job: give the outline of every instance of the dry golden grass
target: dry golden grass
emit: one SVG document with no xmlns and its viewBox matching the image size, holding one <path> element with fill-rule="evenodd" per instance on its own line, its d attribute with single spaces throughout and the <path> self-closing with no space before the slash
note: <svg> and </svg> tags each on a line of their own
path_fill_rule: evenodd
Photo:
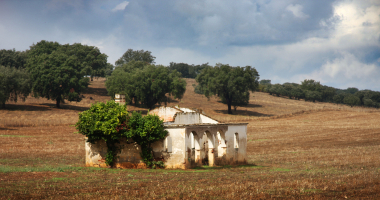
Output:
<svg viewBox="0 0 380 200">
<path fill-rule="evenodd" d="M 78 117 L 77 112 L 88 108 L 92 102 L 109 100 L 104 87 L 104 79 L 94 80 L 86 92 L 84 102 L 68 102 L 59 109 L 54 108 L 55 102 L 42 99 L 29 99 L 24 103 L 9 104 L 7 110 L 0 110 L 0 194 L 0 199 L 38 199 L 42 198 L 63 199 L 85 199 L 89 198 L 104 199 L 114 198 L 125 199 L 264 199 L 272 198 L 303 199 L 380 199 L 380 113 L 378 109 L 345 106 L 327 103 L 314 103 L 270 96 L 269 94 L 257 92 L 252 94 L 249 106 L 238 109 L 234 115 L 226 115 L 227 106 L 219 102 L 217 98 L 206 98 L 193 92 L 194 79 L 187 79 L 187 90 L 183 99 L 168 104 L 201 109 L 208 115 L 226 122 L 248 122 L 248 166 L 229 166 L 191 170 L 125 170 L 84 168 L 84 141 L 82 135 L 74 134 L 75 128 L 68 125 L 76 123 Z M 146 112 L 146 109 L 130 106 L 128 110 L 140 110 Z"/>
</svg>

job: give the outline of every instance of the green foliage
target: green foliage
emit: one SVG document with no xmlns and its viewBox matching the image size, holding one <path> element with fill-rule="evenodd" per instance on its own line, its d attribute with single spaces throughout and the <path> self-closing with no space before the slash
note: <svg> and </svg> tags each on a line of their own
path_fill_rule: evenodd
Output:
<svg viewBox="0 0 380 200">
<path fill-rule="evenodd" d="M 344 103 L 352 107 L 352 106 L 356 106 L 360 105 L 361 101 L 360 103 L 360 98 L 354 95 L 350 94 L 348 94 L 348 95 L 344 97 L 343 102 Z"/>
<path fill-rule="evenodd" d="M 357 88 L 354 87 L 350 87 L 346 89 L 345 92 L 347 93 L 354 94 L 359 91 Z"/>
<path fill-rule="evenodd" d="M 321 86 L 320 82 L 316 82 L 315 80 L 309 79 L 311 80 L 306 79 L 305 80 L 301 82 L 301 89 L 305 90 L 314 91 L 319 91 L 319 93 L 322 89 L 322 84 Z"/>
<path fill-rule="evenodd" d="M 348 95 L 345 93 L 339 93 L 341 94 L 334 95 L 333 100 L 334 102 L 340 104 L 338 103 L 343 103 L 343 99 L 346 98 L 344 97 Z"/>
<path fill-rule="evenodd" d="M 176 71 L 170 71 L 167 67 L 161 66 L 149 65 L 141 61 L 133 61 L 116 68 L 110 77 L 106 80 L 106 85 L 109 95 L 113 96 L 117 93 L 126 94 L 126 102 L 130 104 L 134 100 L 136 105 L 137 103 L 144 105 L 150 109 L 154 107 L 155 104 L 165 103 L 169 100 L 166 95 L 170 95 L 177 99 L 181 99 L 186 89 L 186 81 L 182 79 L 180 73 Z"/>
<path fill-rule="evenodd" d="M 130 62 L 134 60 L 135 61 L 141 61 L 147 64 L 152 64 L 156 63 L 154 61 L 156 57 L 152 56 L 150 51 L 138 50 L 128 49 L 123 55 L 123 56 L 118 59 L 115 63 L 116 66 L 121 66 Z"/>
<path fill-rule="evenodd" d="M 79 43 L 74 43 L 76 44 L 69 45 L 67 44 L 62 46 L 62 48 L 65 48 L 66 53 L 70 55 L 70 56 L 75 55 L 76 59 L 79 60 L 80 68 L 86 72 L 86 75 L 90 75 L 91 77 L 91 82 L 94 76 L 95 77 L 105 77 L 105 71 L 107 68 L 107 57 L 109 57 L 105 54 L 102 54 L 98 48 L 93 46 L 91 46 L 83 45 Z"/>
<path fill-rule="evenodd" d="M 105 54 L 101 54 L 97 48 L 95 47 L 83 45 L 77 43 L 72 45 L 61 45 L 56 42 L 49 42 L 43 40 L 31 47 L 28 53 L 28 60 L 26 65 L 33 81 L 32 89 L 34 96 L 47 97 L 45 98 L 56 100 L 56 106 L 60 108 L 60 102 L 66 98 L 70 101 L 81 101 L 80 94 L 88 85 L 88 79 L 83 75 L 100 76 L 104 73 L 104 69 L 106 65 L 107 56 Z"/>
<path fill-rule="evenodd" d="M 3 49 L 1 50 L 0 51 L 0 66 L 12 67 L 17 69 L 21 69 L 25 68 L 25 66 L 27 59 L 27 52 L 25 52 L 15 51 L 15 49 L 11 50 L 7 50 Z"/>
<path fill-rule="evenodd" d="M 208 98 L 213 95 L 217 95 L 224 102 L 228 105 L 228 113 L 232 115 L 231 106 L 238 106 L 248 102 L 246 98 L 248 96 L 249 101 L 249 91 L 255 91 L 258 87 L 258 83 L 259 75 L 255 68 L 249 66 L 243 67 L 232 67 L 228 65 L 218 64 L 215 67 L 207 66 L 203 69 L 201 73 L 196 77 L 196 80 L 199 84 L 205 96 Z"/>
<path fill-rule="evenodd" d="M 273 84 L 275 85 L 271 85 L 270 89 L 269 87 L 269 93 L 272 95 L 273 94 L 277 96 L 281 95 L 281 92 L 283 89 L 282 85 L 278 84 Z"/>
<path fill-rule="evenodd" d="M 291 91 L 290 92 L 291 94 L 294 98 L 300 100 L 298 99 L 305 98 L 305 93 L 298 85 L 297 87 L 293 87 Z"/>
<path fill-rule="evenodd" d="M 322 96 L 321 92 L 316 91 L 312 91 L 308 90 L 305 93 L 305 100 L 307 101 L 311 101 L 313 102 L 318 101 L 322 101 Z"/>
<path fill-rule="evenodd" d="M 259 84 L 264 85 L 271 85 L 271 80 L 267 79 L 263 79 L 259 81 Z"/>
<path fill-rule="evenodd" d="M 153 160 L 152 150 L 150 146 L 153 142 L 164 139 L 168 133 L 164 128 L 162 120 L 160 120 L 158 116 L 153 115 L 149 115 L 142 117 L 141 113 L 134 112 L 130 116 L 126 109 L 126 105 L 120 105 L 112 101 L 108 101 L 106 104 L 101 102 L 92 105 L 89 110 L 87 110 L 79 114 L 79 119 L 75 126 L 79 132 L 87 137 L 87 141 L 93 143 L 97 141 L 104 140 L 107 146 L 107 152 L 105 160 L 107 165 L 113 166 L 117 155 L 120 150 L 118 144 L 122 138 L 131 139 L 142 147 L 141 157 L 146 164 L 150 167 L 160 165 L 152 161 Z"/>
<path fill-rule="evenodd" d="M 5 102 L 10 101 L 12 101 L 17 102 L 18 98 L 20 98 L 25 101 L 26 98 L 29 94 L 31 90 L 31 86 L 32 82 L 28 73 L 23 69 L 17 69 L 14 67 L 8 67 L 0 66 L 0 104 L 1 102 L 3 109 L 5 106 Z"/>
<path fill-rule="evenodd" d="M 187 64 L 185 63 L 177 63 L 171 62 L 169 66 L 169 68 L 171 71 L 175 70 L 181 73 L 183 78 L 196 78 L 197 75 L 200 74 L 201 70 L 203 70 L 207 65 L 208 67 L 208 63 L 207 63 L 200 65 L 195 65 L 197 66 Z"/>
</svg>

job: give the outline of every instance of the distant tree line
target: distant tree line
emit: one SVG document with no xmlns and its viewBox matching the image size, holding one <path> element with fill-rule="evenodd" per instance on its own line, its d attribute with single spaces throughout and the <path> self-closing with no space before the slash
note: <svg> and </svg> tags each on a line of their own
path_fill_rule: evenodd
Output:
<svg viewBox="0 0 380 200">
<path fill-rule="evenodd" d="M 202 70 L 208 66 L 208 63 L 205 63 L 201 65 L 191 65 L 184 63 L 179 63 L 171 62 L 169 66 L 169 68 L 171 71 L 175 70 L 181 73 L 182 77 L 185 78 L 196 78 L 198 74 L 199 75 Z"/>
<path fill-rule="evenodd" d="M 295 83 L 271 84 L 271 80 L 264 80 L 266 79 L 260 81 L 258 90 L 264 92 L 277 96 L 285 96 L 291 99 L 299 100 L 300 99 L 305 99 L 306 101 L 319 102 L 328 102 L 340 104 L 345 104 L 351 106 L 362 106 L 380 108 L 380 92 L 368 90 L 359 90 L 354 87 L 350 87 L 346 89 L 339 89 L 320 84 L 321 83 L 311 79 L 306 79 L 299 84 Z"/>
<path fill-rule="evenodd" d="M 81 97 L 80 93 L 88 86 L 89 78 L 98 77 L 104 77 L 111 74 L 114 68 L 112 64 L 107 63 L 107 55 L 101 53 L 97 47 L 84 45 L 77 43 L 70 45 L 68 44 L 62 45 L 57 42 L 51 42 L 43 40 L 35 44 L 25 51 L 15 51 L 15 49 L 9 50 L 4 49 L 0 50 L 0 102 L 4 108 L 7 101 L 16 101 L 21 98 L 23 101 L 31 92 L 34 97 L 44 97 L 49 99 L 56 100 L 56 106 L 60 108 L 60 103 L 65 99 L 72 101 L 80 101 Z"/>
</svg>

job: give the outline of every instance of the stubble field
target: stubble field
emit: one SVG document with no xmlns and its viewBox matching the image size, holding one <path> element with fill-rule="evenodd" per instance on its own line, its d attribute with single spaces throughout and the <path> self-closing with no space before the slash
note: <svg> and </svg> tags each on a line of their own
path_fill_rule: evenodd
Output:
<svg viewBox="0 0 380 200">
<path fill-rule="evenodd" d="M 265 93 L 256 92 L 251 95 L 250 104 L 246 107 L 238 108 L 234 115 L 226 115 L 227 106 L 219 102 L 217 98 L 206 98 L 193 92 L 194 79 L 187 79 L 188 84 L 186 94 L 182 100 L 173 100 L 168 104 L 201 109 L 208 115 L 224 122 L 248 122 L 248 165 L 236 166 L 205 167 L 191 170 L 168 170 L 104 169 L 84 167 L 84 137 L 78 134 L 74 134 L 78 113 L 88 108 L 90 104 L 99 101 L 106 101 L 110 99 L 104 87 L 104 79 L 96 79 L 85 93 L 82 102 L 66 102 L 61 109 L 54 108 L 55 102 L 51 100 L 30 98 L 25 102 L 7 104 L 7 109 L 0 111 L 0 199 L 108 199 L 112 198 L 121 199 L 264 199 L 272 198 L 299 199 L 378 199 L 380 195 L 380 110 L 346 106 L 327 103 L 314 103 L 271 96 Z M 146 109 L 130 106 L 128 110 L 139 110 L 146 114 Z"/>
</svg>

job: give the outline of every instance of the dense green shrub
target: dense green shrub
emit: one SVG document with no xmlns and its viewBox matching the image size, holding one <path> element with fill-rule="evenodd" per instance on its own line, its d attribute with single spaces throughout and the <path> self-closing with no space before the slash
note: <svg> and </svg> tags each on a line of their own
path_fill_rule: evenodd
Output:
<svg viewBox="0 0 380 200">
<path fill-rule="evenodd" d="M 360 104 L 360 98 L 352 94 L 348 94 L 348 95 L 344 97 L 343 102 L 343 103 L 348 105 L 352 107 L 353 106 L 359 106 Z"/>
</svg>

